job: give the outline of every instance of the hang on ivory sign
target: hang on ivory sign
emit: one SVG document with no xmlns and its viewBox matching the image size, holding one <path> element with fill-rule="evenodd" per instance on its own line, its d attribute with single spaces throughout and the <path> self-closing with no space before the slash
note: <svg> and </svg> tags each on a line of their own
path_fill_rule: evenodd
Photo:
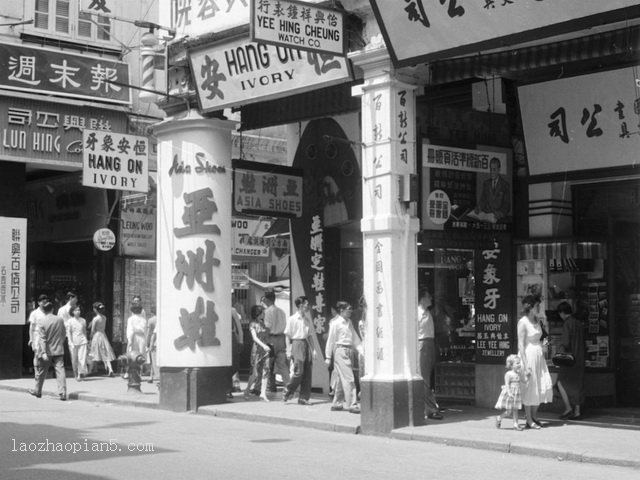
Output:
<svg viewBox="0 0 640 480">
<path fill-rule="evenodd" d="M 200 106 L 203 111 L 214 111 L 235 106 L 283 97 L 351 80 L 351 71 L 345 58 L 252 42 L 246 38 L 232 43 L 199 49 L 189 52 L 190 61 L 196 84 Z"/>
</svg>

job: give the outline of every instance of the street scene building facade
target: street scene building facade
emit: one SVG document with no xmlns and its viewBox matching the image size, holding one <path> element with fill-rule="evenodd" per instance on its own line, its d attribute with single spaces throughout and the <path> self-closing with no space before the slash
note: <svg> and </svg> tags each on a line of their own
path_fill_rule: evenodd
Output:
<svg viewBox="0 0 640 480">
<path fill-rule="evenodd" d="M 1 327 L 11 333 L 16 355 L 30 297 L 74 288 L 88 300 L 99 298 L 110 305 L 109 335 L 115 344 L 125 343 L 124 324 L 133 294 L 141 294 L 146 308 L 156 306 L 159 326 L 160 405 L 178 411 L 224 401 L 232 357 L 231 309 L 240 311 L 246 332 L 250 309 L 271 289 L 287 315 L 294 312 L 293 299 L 304 294 L 310 301 L 315 347 L 323 352 L 334 303 L 346 299 L 355 309 L 351 319 L 365 344 L 358 371 L 363 432 L 377 432 L 424 423 L 424 395 L 418 363 L 416 312 L 419 288 L 432 292 L 437 354 L 434 383 L 436 399 L 492 407 L 503 379 L 505 358 L 518 350 L 516 327 L 526 295 L 541 296 L 539 314 L 549 327 L 548 362 L 559 349 L 562 322 L 555 308 L 567 301 L 585 328 L 585 406 L 634 406 L 640 401 L 640 277 L 637 150 L 640 110 L 637 74 L 640 7 L 631 0 L 573 2 L 560 6 L 544 2 L 309 1 L 195 2 L 160 0 L 133 7 L 110 2 L 25 2 L 24 10 L 6 12 L 8 23 L 34 18 L 34 23 L 2 27 L 2 148 L 0 152 L 6 191 L 3 210 L 10 228 L 26 238 L 26 254 L 20 257 L 21 313 Z M 89 151 L 91 145 L 106 145 L 106 137 L 133 147 L 121 155 L 128 168 L 115 168 L 110 152 Z M 153 56 L 140 37 L 150 28 L 116 20 L 120 16 L 150 21 L 161 46 Z M 328 390 L 328 370 L 320 359 L 313 364 L 313 388 Z M 103 251 L 91 239 L 104 227 L 114 231 L 115 244 Z M 164 60 L 145 64 L 157 81 L 143 83 L 145 60 L 160 54 Z M 62 32 L 64 4 L 70 7 L 69 33 Z M 134 87 L 147 86 L 145 104 Z M 135 38 L 127 52 L 119 40 Z M 245 343 L 240 370 L 249 362 Z M 136 158 L 135 144 L 147 152 Z M 548 408 L 561 409 L 558 397 Z"/>
</svg>

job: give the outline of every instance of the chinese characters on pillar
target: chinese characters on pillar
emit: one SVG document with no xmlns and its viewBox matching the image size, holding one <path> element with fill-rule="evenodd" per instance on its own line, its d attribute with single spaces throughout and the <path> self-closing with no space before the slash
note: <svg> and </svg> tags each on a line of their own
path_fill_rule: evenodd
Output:
<svg viewBox="0 0 640 480">
<path fill-rule="evenodd" d="M 479 274 L 476 278 L 476 362 L 481 363 L 503 363 L 505 358 L 511 351 L 511 332 L 513 327 L 510 314 L 510 303 L 511 293 L 508 286 L 510 275 L 509 265 L 510 253 L 507 241 L 494 240 L 492 245 L 488 248 L 481 250 L 476 266 L 476 270 Z"/>
<path fill-rule="evenodd" d="M 24 324 L 26 312 L 25 304 L 26 284 L 26 219 L 6 217 L 0 217 L 0 324 L 7 324 L 20 325 Z"/>
<path fill-rule="evenodd" d="M 323 227 L 320 215 L 313 215 L 311 226 L 309 233 L 309 238 L 311 254 L 310 265 L 313 272 L 311 290 L 316 295 L 311 300 L 312 305 L 311 309 L 315 330 L 317 334 L 321 334 L 325 332 L 326 328 L 326 318 L 324 317 L 325 303 L 325 274 L 324 270 L 323 233 Z"/>
<path fill-rule="evenodd" d="M 196 283 L 205 292 L 210 293 L 214 291 L 214 272 L 221 262 L 215 256 L 216 243 L 208 237 L 199 248 L 184 252 L 180 249 L 175 251 L 175 263 L 176 273 L 173 279 L 173 285 L 176 290 L 188 289 L 192 291 Z M 221 344 L 216 335 L 216 323 L 218 319 L 214 302 L 198 296 L 194 306 L 186 305 L 180 308 L 179 321 L 183 334 L 174 340 L 174 345 L 177 350 L 181 350 L 187 347 L 193 351 L 196 345 L 200 347 L 217 346 Z M 221 235 L 219 226 L 211 222 L 214 214 L 217 210 L 213 191 L 209 188 L 203 188 L 192 192 L 188 192 L 183 195 L 183 213 L 182 217 L 183 227 L 174 227 L 173 232 L 174 238 L 181 239 L 187 237 L 205 235 L 210 236 Z"/>
<path fill-rule="evenodd" d="M 375 270 L 374 268 L 375 296 L 374 313 L 376 320 L 376 348 L 375 352 L 377 360 L 384 360 L 384 348 L 380 344 L 384 336 L 384 331 L 383 326 L 379 323 L 385 314 L 385 306 L 382 301 L 385 290 L 385 286 L 383 281 L 384 275 L 384 265 L 382 252 L 384 247 L 383 243 L 377 240 L 374 248 L 375 254 Z"/>
</svg>

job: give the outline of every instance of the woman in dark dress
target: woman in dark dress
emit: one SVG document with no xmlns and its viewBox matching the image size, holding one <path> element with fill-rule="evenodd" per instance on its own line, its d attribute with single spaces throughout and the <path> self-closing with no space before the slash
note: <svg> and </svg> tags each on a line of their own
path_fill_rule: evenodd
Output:
<svg viewBox="0 0 640 480">
<path fill-rule="evenodd" d="M 251 392 L 256 390 L 260 385 L 260 398 L 265 401 L 269 401 L 266 393 L 269 374 L 269 358 L 272 352 L 268 344 L 269 330 L 264 323 L 264 309 L 261 305 L 256 305 L 251 308 L 251 314 L 250 331 L 253 341 L 253 345 L 251 353 L 251 359 L 252 371 L 248 381 L 246 389 L 244 393 L 244 398 L 249 400 Z"/>
<path fill-rule="evenodd" d="M 562 302 L 557 306 L 557 311 L 563 322 L 563 331 L 561 339 L 561 347 L 564 352 L 573 354 L 575 358 L 575 364 L 570 367 L 560 367 L 558 376 L 557 385 L 566 409 L 561 416 L 562 419 L 568 418 L 573 419 L 578 418 L 581 414 L 580 407 L 584 402 L 584 366 L 585 362 L 584 347 L 584 335 L 582 323 L 574 317 L 570 304 L 566 302 Z"/>
</svg>

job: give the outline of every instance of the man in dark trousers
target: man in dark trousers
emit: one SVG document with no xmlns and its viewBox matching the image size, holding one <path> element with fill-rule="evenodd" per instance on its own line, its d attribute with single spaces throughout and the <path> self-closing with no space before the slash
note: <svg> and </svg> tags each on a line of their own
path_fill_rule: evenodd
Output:
<svg viewBox="0 0 640 480">
<path fill-rule="evenodd" d="M 35 367 L 35 380 L 36 384 L 35 389 L 30 389 L 29 393 L 37 398 L 41 397 L 43 384 L 48 372 L 50 365 L 53 363 L 55 369 L 59 398 L 63 401 L 67 400 L 65 369 L 64 366 L 64 346 L 66 338 L 66 331 L 63 318 L 59 316 L 53 315 L 53 304 L 47 300 L 41 307 L 45 315 L 39 322 L 38 348 L 35 353 L 37 360 Z"/>
</svg>

